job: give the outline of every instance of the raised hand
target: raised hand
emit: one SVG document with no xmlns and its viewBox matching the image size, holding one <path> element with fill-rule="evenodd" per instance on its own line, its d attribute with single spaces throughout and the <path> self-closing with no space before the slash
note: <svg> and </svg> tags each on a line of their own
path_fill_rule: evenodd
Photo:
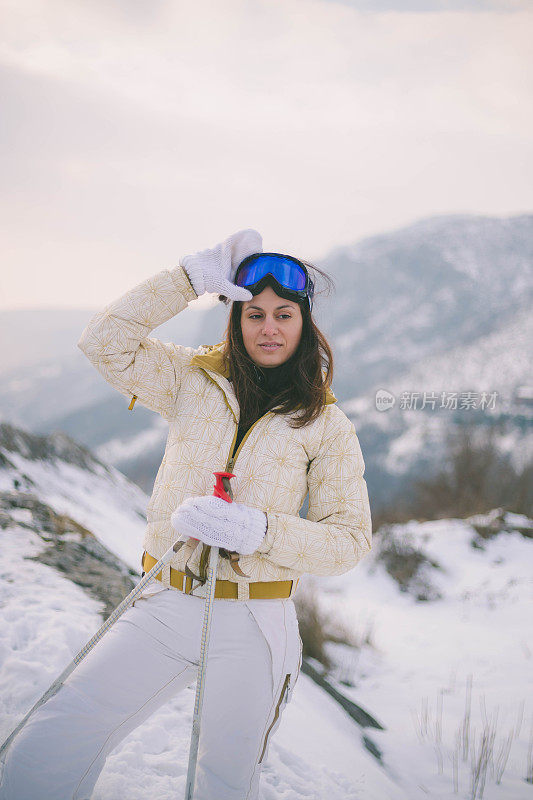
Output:
<svg viewBox="0 0 533 800">
<path fill-rule="evenodd" d="M 244 229 L 233 234 L 221 243 L 210 249 L 204 250 L 194 254 L 185 256 L 180 259 L 180 264 L 186 272 L 197 295 L 201 295 L 205 292 L 216 292 L 234 301 L 245 301 L 252 298 L 252 294 L 246 289 L 237 286 L 232 282 L 238 266 L 243 259 L 249 255 L 262 251 L 262 237 L 255 229 Z"/>
</svg>

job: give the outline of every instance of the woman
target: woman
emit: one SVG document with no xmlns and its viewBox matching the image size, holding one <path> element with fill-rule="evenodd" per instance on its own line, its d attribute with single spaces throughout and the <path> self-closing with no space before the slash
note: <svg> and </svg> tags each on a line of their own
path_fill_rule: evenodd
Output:
<svg viewBox="0 0 533 800">
<path fill-rule="evenodd" d="M 127 397 L 162 415 L 169 423 L 168 441 L 149 505 L 142 566 L 147 571 L 180 535 L 187 540 L 175 557 L 70 676 L 61 689 L 34 714 L 9 750 L 0 797 L 4 800 L 64 800 L 89 798 L 109 752 L 132 730 L 196 678 L 205 596 L 205 559 L 210 545 L 221 547 L 211 631 L 196 779 L 195 800 L 251 800 L 258 797 L 260 773 L 273 735 L 300 673 L 301 645 L 293 598 L 301 574 L 336 575 L 352 569 L 371 548 L 371 523 L 363 459 L 354 426 L 337 406 L 331 390 L 331 353 L 311 314 L 314 286 L 305 264 L 289 256 L 262 253 L 261 235 L 250 229 L 238 232 L 214 248 L 183 258 L 178 267 L 155 274 L 107 306 L 91 320 L 78 345 L 104 377 Z M 193 350 L 146 336 L 205 292 L 217 292 L 232 303 L 225 343 Z M 214 470 L 232 471 L 233 504 L 212 496 Z M 308 493 L 309 507 L 306 520 L 298 515 Z M 181 722 L 190 732 L 190 718 Z"/>
</svg>

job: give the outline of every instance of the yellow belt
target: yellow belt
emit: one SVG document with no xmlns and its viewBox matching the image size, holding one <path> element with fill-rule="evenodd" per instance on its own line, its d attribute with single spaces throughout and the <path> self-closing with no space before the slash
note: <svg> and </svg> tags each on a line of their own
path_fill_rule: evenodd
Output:
<svg viewBox="0 0 533 800">
<path fill-rule="evenodd" d="M 259 582 L 248 583 L 250 599 L 266 599 L 289 598 L 291 595 L 293 584 L 295 589 L 299 579 L 295 582 L 291 580 Z M 217 579 L 215 589 L 215 599 L 238 599 L 238 584 L 233 581 Z M 193 579 L 184 573 L 170 566 L 170 584 L 175 588 L 188 594 L 191 592 Z M 147 573 L 158 561 L 145 551 L 142 558 L 142 568 Z M 161 572 L 155 578 L 162 581 Z"/>
</svg>

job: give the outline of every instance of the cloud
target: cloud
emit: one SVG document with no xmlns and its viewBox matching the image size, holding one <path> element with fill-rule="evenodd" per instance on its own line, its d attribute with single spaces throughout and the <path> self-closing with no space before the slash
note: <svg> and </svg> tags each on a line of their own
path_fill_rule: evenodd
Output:
<svg viewBox="0 0 533 800">
<path fill-rule="evenodd" d="M 489 11 L 511 12 L 521 10 L 526 10 L 529 6 L 528 0 L 323 0 L 327 2 L 341 3 L 359 11 L 364 11 L 372 13 L 394 11 L 400 13 L 416 12 L 433 14 L 452 11 L 485 12 Z"/>
<path fill-rule="evenodd" d="M 13 276 L 4 285 L 2 305 L 72 303 L 102 302 L 181 255 L 213 244 L 234 230 L 250 226 L 260 228 L 267 246 L 315 259 L 333 246 L 428 213 L 467 210 L 503 213 L 531 207 L 531 182 L 526 175 L 531 163 L 531 14 L 458 11 L 364 13 L 346 4 L 308 0 L 198 0 L 194 2 L 129 2 L 81 4 L 49 1 L 4 4 L 0 58 L 4 74 L 4 127 L 0 132 L 8 181 L 0 200 L 4 230 Z"/>
</svg>

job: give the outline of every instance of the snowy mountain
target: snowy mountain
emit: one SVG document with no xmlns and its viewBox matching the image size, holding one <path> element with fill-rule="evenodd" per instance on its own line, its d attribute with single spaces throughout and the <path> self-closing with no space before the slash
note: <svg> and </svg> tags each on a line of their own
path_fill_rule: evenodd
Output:
<svg viewBox="0 0 533 800">
<path fill-rule="evenodd" d="M 533 214 L 504 218 L 479 217 L 468 215 L 444 215 L 424 219 L 399 230 L 367 238 L 350 247 L 339 248 L 330 254 L 321 265 L 334 276 L 337 287 L 336 297 L 324 305 L 324 317 L 335 343 L 337 360 L 337 389 L 342 400 L 361 394 L 378 382 L 389 381 L 425 357 L 442 354 L 457 346 L 467 346 L 480 336 L 485 336 L 508 320 L 518 311 L 530 306 L 533 293 Z"/>
<path fill-rule="evenodd" d="M 494 443 L 520 469 L 533 459 L 532 387 L 533 334 L 530 310 L 533 291 L 533 216 L 525 215 L 506 219 L 457 215 L 428 218 L 400 230 L 366 239 L 349 248 L 338 248 L 322 264 L 336 279 L 337 294 L 323 312 L 335 345 L 336 369 L 335 389 L 344 411 L 353 419 L 365 455 L 367 481 L 375 510 L 409 490 L 414 479 L 434 473 L 441 465 L 448 434 L 467 423 L 495 429 Z M 394 406 L 378 409 L 375 395 L 384 391 L 394 396 Z M 457 409 L 442 407 L 454 392 L 459 399 Z M 424 392 L 429 401 L 423 409 Z M 483 407 L 483 392 L 489 406 Z"/>
<path fill-rule="evenodd" d="M 449 433 L 471 422 L 482 429 L 493 428 L 493 443 L 518 471 L 531 462 L 533 454 L 533 377 L 530 370 L 533 360 L 533 318 L 528 307 L 524 308 L 489 333 L 479 337 L 467 345 L 457 345 L 441 355 L 425 357 L 403 372 L 344 403 L 343 409 L 353 421 L 361 440 L 367 443 L 370 456 L 367 461 L 370 481 L 379 474 L 380 480 L 375 482 L 374 500 L 376 504 L 421 475 L 431 474 L 442 463 Z M 376 396 L 385 390 L 395 401 L 384 409 L 376 405 Z"/>
<path fill-rule="evenodd" d="M 472 798 L 522 800 L 533 778 L 533 764 L 528 736 L 533 722 L 531 663 L 533 646 L 529 614 L 533 584 L 530 573 L 533 521 L 497 510 L 476 518 L 388 526 L 375 534 L 373 549 L 353 571 L 339 577 L 306 577 L 299 588 L 312 591 L 322 609 L 347 630 L 351 643 L 327 642 L 332 668 L 326 673 L 319 662 L 307 659 L 272 746 L 262 781 L 261 800 L 285 797 L 295 800 L 404 800 Z M 147 497 L 119 473 L 64 435 L 37 437 L 4 424 L 0 428 L 0 622 L 0 736 L 2 740 L 98 628 L 102 620 L 136 580 Z M 156 796 L 170 800 L 184 791 L 194 696 L 193 685 L 126 738 L 109 759 L 95 789 L 94 800 L 121 800 Z M 484 792 L 473 794 L 472 782 L 478 761 L 482 778 L 485 751 L 489 749 Z"/>
<path fill-rule="evenodd" d="M 0 356 L 0 418 L 38 433 L 48 433 L 55 427 L 65 430 L 58 422 L 64 419 L 73 421 L 79 413 L 83 431 L 84 413 L 115 397 L 115 393 L 88 364 L 86 358 L 77 347 L 77 343 L 89 320 L 98 309 L 88 310 L 36 309 L 37 310 L 0 311 L 0 330 L 4 341 L 9 343 Z M 209 310 L 195 301 L 182 313 L 158 328 L 156 336 L 166 341 L 176 341 L 189 346 L 222 338 L 227 310 L 221 303 Z"/>
<path fill-rule="evenodd" d="M 4 499 L 5 514 L 11 506 L 25 520 L 35 511 L 37 520 L 45 520 L 49 530 L 56 530 L 56 535 L 70 537 L 75 534 L 79 538 L 89 534 L 125 565 L 136 573 L 140 565 L 139 561 L 146 522 L 146 508 L 148 499 L 141 489 L 110 465 L 103 463 L 84 447 L 61 432 L 45 437 L 35 435 L 2 422 L 0 426 L 0 490 Z"/>
</svg>

